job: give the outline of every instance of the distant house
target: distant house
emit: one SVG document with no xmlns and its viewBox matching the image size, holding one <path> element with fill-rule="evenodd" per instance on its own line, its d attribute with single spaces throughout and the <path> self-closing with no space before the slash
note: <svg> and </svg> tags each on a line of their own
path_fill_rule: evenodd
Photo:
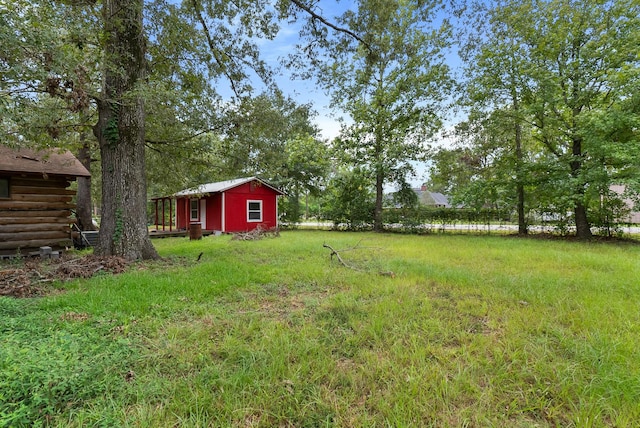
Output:
<svg viewBox="0 0 640 428">
<path fill-rule="evenodd" d="M 70 152 L 57 150 L 37 151 L 25 149 L 13 149 L 0 144 L 0 254 L 12 254 L 18 252 L 28 252 L 44 246 L 55 248 L 63 248 L 73 245 L 70 224 L 76 221 L 70 217 L 75 206 L 72 201 L 75 191 L 68 187 L 79 177 L 89 177 L 90 173 Z"/>
<path fill-rule="evenodd" d="M 170 212 L 175 206 L 175 224 L 178 229 L 187 230 L 191 224 L 199 224 L 204 231 L 230 233 L 251 231 L 259 226 L 268 229 L 278 226 L 278 217 L 277 198 L 284 193 L 261 179 L 254 177 L 248 177 L 225 181 L 205 184 L 178 192 L 170 197 L 154 198 L 157 213 L 159 204 L 169 200 Z M 156 230 L 165 222 L 164 215 L 161 217 L 156 214 Z M 173 218 L 168 222 L 173 224 Z"/>
<path fill-rule="evenodd" d="M 419 203 L 423 205 L 436 207 L 437 208 L 451 208 L 451 204 L 450 204 L 447 196 L 441 193 L 428 191 L 425 185 L 418 189 L 413 189 L 416 194 L 417 194 Z"/>
<path fill-rule="evenodd" d="M 640 212 L 634 210 L 634 202 L 630 199 L 626 198 L 622 200 L 630 210 L 629 214 L 623 218 L 617 220 L 626 223 L 631 223 L 640 224 Z M 619 195 L 623 195 L 626 189 L 624 185 L 613 185 L 609 187 L 611 191 Z"/>
</svg>

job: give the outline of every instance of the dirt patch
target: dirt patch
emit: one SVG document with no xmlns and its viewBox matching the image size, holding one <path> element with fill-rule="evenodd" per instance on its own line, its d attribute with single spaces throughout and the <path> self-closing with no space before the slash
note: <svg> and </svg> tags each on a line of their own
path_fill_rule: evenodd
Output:
<svg viewBox="0 0 640 428">
<path fill-rule="evenodd" d="M 88 255 L 81 257 L 64 256 L 58 259 L 29 259 L 22 261 L 13 261 L 0 264 L 0 296 L 8 296 L 20 298 L 31 297 L 46 294 L 51 290 L 50 283 L 60 281 L 66 281 L 78 278 L 88 278 L 100 272 L 107 272 L 113 274 L 123 273 L 127 268 L 128 263 L 124 258 L 112 256 L 106 257 Z"/>
</svg>

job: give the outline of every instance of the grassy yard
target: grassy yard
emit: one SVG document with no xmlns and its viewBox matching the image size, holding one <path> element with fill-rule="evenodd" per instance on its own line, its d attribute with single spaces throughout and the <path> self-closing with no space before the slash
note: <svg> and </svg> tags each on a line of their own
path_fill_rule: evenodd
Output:
<svg viewBox="0 0 640 428">
<path fill-rule="evenodd" d="M 118 276 L 104 275 L 61 285 L 66 291 L 35 299 L 0 299 L 0 426 L 118 426 L 147 427 L 288 426 L 297 427 L 422 426 L 450 427 L 638 426 L 640 410 L 640 244 L 590 244 L 506 237 L 381 235 L 370 233 L 290 231 L 278 238 L 255 241 L 231 241 L 227 235 L 195 241 L 179 238 L 154 241 L 165 263 L 143 263 Z M 337 249 L 350 268 L 340 264 L 323 243 Z"/>
</svg>

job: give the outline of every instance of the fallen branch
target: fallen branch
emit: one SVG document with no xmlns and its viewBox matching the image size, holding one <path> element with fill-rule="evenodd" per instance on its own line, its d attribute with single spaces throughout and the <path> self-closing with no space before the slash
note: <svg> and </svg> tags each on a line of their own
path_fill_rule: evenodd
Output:
<svg viewBox="0 0 640 428">
<path fill-rule="evenodd" d="M 339 262 L 345 267 L 358 271 L 362 271 L 362 270 L 348 264 L 344 261 L 340 255 L 338 250 L 336 250 L 332 247 L 326 243 L 322 245 L 324 246 L 322 247 L 327 248 L 331 250 L 331 254 L 330 255 L 332 261 L 333 259 L 334 254 L 335 255 Z M 354 248 L 352 248 L 348 250 L 352 250 Z M 339 250 L 342 251 L 346 251 L 344 250 Z"/>
<path fill-rule="evenodd" d="M 337 259 L 344 267 L 360 272 L 364 272 L 364 270 L 356 267 L 345 262 L 343 258 L 341 257 L 340 252 L 352 251 L 357 249 L 361 249 L 365 247 L 359 247 L 360 242 L 353 247 L 341 250 L 337 250 L 325 243 L 322 247 L 327 248 L 331 251 L 330 256 L 332 261 L 334 254 Z M 395 279 L 395 273 L 392 271 L 379 271 L 378 274 L 382 276 L 387 276 Z"/>
</svg>

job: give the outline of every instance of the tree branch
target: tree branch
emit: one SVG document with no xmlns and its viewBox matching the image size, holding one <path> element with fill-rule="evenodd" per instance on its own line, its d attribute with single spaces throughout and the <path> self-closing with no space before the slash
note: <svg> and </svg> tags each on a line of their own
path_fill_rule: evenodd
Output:
<svg viewBox="0 0 640 428">
<path fill-rule="evenodd" d="M 219 131 L 221 127 L 212 127 L 187 136 L 174 141 L 170 141 L 156 140 L 145 139 L 145 144 L 166 145 L 183 143 L 204 134 L 215 131 Z"/>
<path fill-rule="evenodd" d="M 332 260 L 334 255 L 335 255 L 338 260 L 343 266 L 357 271 L 361 271 L 361 270 L 357 268 L 346 263 L 341 257 L 338 251 L 334 249 L 334 248 L 327 244 L 323 244 L 323 248 L 328 248 L 331 252 L 330 256 Z"/>
<path fill-rule="evenodd" d="M 199 21 L 202 26 L 207 39 L 208 44 L 212 54 L 216 62 L 222 71 L 229 81 L 233 92 L 238 98 L 240 95 L 240 93 L 233 78 L 229 73 L 226 66 L 225 66 L 220 54 L 215 47 L 215 44 L 212 38 L 208 27 L 200 9 L 197 0 L 192 0 L 191 3 L 197 16 Z"/>
<path fill-rule="evenodd" d="M 300 9 L 309 14 L 313 19 L 318 21 L 330 28 L 338 32 L 346 34 L 350 36 L 364 45 L 367 49 L 371 50 L 369 44 L 362 38 L 354 32 L 346 28 L 340 27 L 334 24 L 322 16 L 315 12 L 308 6 L 300 0 L 289 0 Z"/>
</svg>

